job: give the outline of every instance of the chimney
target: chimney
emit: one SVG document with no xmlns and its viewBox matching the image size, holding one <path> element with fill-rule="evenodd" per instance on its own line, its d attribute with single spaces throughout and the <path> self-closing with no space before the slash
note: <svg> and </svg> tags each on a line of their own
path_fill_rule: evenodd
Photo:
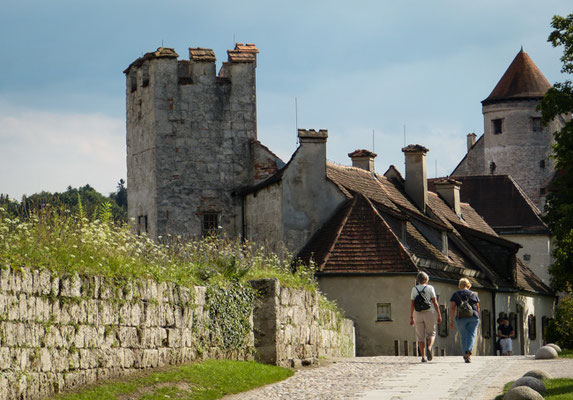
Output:
<svg viewBox="0 0 573 400">
<path fill-rule="evenodd" d="M 370 172 L 375 172 L 374 160 L 378 155 L 365 149 L 358 149 L 353 152 L 348 154 L 352 161 L 352 166 L 358 168 L 363 169 Z"/>
<path fill-rule="evenodd" d="M 308 164 L 314 166 L 308 172 L 322 177 L 326 177 L 326 144 L 328 136 L 328 131 L 321 129 L 319 131 L 313 130 L 298 129 L 298 140 L 299 138 L 301 156 L 303 159 L 308 160 Z"/>
<path fill-rule="evenodd" d="M 469 152 L 472 146 L 475 144 L 476 140 L 476 134 L 474 133 L 470 133 L 468 134 L 467 135 L 467 152 Z"/>
<path fill-rule="evenodd" d="M 449 207 L 453 209 L 456 215 L 461 216 L 460 201 L 460 191 L 461 183 L 453 179 L 449 178 L 450 179 L 440 179 L 434 182 L 435 188 L 438 195 L 447 203 Z"/>
<path fill-rule="evenodd" d="M 405 190 L 406 192 L 422 212 L 425 213 L 428 200 L 427 190 L 426 167 L 426 153 L 430 150 L 420 145 L 416 144 L 401 148 L 405 155 L 406 172 L 405 183 Z"/>
</svg>

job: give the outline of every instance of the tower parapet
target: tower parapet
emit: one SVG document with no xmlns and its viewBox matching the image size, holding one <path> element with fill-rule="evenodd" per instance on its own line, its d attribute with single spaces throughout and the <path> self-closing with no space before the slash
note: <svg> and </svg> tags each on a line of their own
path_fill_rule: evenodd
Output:
<svg viewBox="0 0 573 400">
<path fill-rule="evenodd" d="M 189 60 L 179 60 L 176 50 L 162 47 L 137 59 L 126 69 L 127 151 L 129 217 L 135 221 L 140 231 L 146 230 L 153 238 L 168 233 L 195 236 L 214 229 L 224 229 L 231 237 L 241 231 L 236 222 L 240 211 L 240 204 L 231 194 L 234 188 L 253 184 L 253 166 L 252 143 L 257 139 L 256 120 L 256 56 L 259 51 L 254 44 L 237 44 L 234 49 L 228 51 L 228 58 L 217 75 L 214 50 L 198 47 L 189 49 Z"/>
</svg>

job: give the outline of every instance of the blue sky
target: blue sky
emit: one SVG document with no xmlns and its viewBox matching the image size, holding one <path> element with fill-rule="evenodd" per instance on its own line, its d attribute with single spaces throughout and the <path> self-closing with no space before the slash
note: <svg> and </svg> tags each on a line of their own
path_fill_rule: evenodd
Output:
<svg viewBox="0 0 573 400">
<path fill-rule="evenodd" d="M 254 42 L 260 50 L 257 70 L 258 138 L 286 161 L 296 148 L 295 96 L 298 104 L 298 127 L 329 130 L 327 157 L 335 163 L 349 164 L 347 153 L 359 148 L 371 149 L 374 130 L 377 171 L 384 172 L 391 163 L 403 170 L 404 125 L 407 143 L 418 143 L 428 147 L 429 176 L 449 174 L 466 152 L 466 133 L 484 131 L 480 100 L 486 98 L 522 46 L 551 83 L 564 80 L 559 59 L 561 51 L 546 43 L 552 15 L 572 13 L 570 0 L 444 1 L 270 1 L 105 1 L 99 2 L 20 0 L 0 4 L 0 192 L 16 198 L 44 190 L 63 191 L 68 185 L 79 186 L 88 183 L 105 194 L 114 190 L 119 178 L 125 178 L 125 79 L 122 71 L 137 57 L 162 45 L 173 48 L 184 58 L 188 47 L 214 48 L 219 65 L 235 42 Z"/>
</svg>

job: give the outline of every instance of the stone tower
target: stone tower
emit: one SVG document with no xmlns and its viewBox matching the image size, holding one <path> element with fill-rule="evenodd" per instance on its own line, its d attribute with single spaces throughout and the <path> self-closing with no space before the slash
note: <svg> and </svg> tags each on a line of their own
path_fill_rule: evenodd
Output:
<svg viewBox="0 0 573 400">
<path fill-rule="evenodd" d="M 522 49 L 516 56 L 492 92 L 482 103 L 482 111 L 484 118 L 484 135 L 475 143 L 475 134 L 468 135 L 468 153 L 453 172 L 451 176 L 478 175 L 510 175 L 519 185 L 531 200 L 541 209 L 544 201 L 545 193 L 554 173 L 554 161 L 549 157 L 552 151 L 553 133 L 560 128 L 558 120 L 545 127 L 541 126 L 541 115 L 537 107 L 544 94 L 551 86 L 547 80 L 528 55 Z"/>
<path fill-rule="evenodd" d="M 134 61 L 126 70 L 127 154 L 129 218 L 136 224 L 138 231 L 146 231 L 153 239 L 170 233 L 187 236 L 198 236 L 213 230 L 224 230 L 231 238 L 241 233 L 241 200 L 233 195 L 233 190 L 254 183 L 254 163 L 257 150 L 256 109 L 256 56 L 258 51 L 254 44 L 239 44 L 228 52 L 228 58 L 217 75 L 214 52 L 210 49 L 189 48 L 189 60 L 178 60 L 178 55 L 173 49 L 160 48 Z"/>
</svg>

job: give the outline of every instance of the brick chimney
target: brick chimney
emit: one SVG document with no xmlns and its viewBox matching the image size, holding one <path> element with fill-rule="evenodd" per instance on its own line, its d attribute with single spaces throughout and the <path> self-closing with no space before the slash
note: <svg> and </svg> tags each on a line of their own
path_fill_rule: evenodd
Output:
<svg viewBox="0 0 573 400">
<path fill-rule="evenodd" d="M 358 168 L 363 169 L 370 172 L 375 172 L 374 160 L 378 155 L 368 150 L 363 149 L 359 149 L 348 154 L 352 161 L 352 166 Z"/>
<path fill-rule="evenodd" d="M 405 155 L 406 172 L 405 181 L 405 191 L 423 213 L 425 213 L 428 201 L 426 171 L 426 153 L 430 150 L 420 145 L 416 144 L 401 148 Z"/>
<path fill-rule="evenodd" d="M 468 134 L 467 135 L 467 151 L 469 152 L 472 146 L 475 144 L 476 140 L 476 134 L 474 133 L 470 133 Z"/>
<path fill-rule="evenodd" d="M 449 178 L 450 179 L 440 179 L 434 182 L 435 188 L 437 193 L 454 211 L 458 216 L 461 215 L 460 202 L 460 191 L 461 183 L 453 179 Z"/>
</svg>

